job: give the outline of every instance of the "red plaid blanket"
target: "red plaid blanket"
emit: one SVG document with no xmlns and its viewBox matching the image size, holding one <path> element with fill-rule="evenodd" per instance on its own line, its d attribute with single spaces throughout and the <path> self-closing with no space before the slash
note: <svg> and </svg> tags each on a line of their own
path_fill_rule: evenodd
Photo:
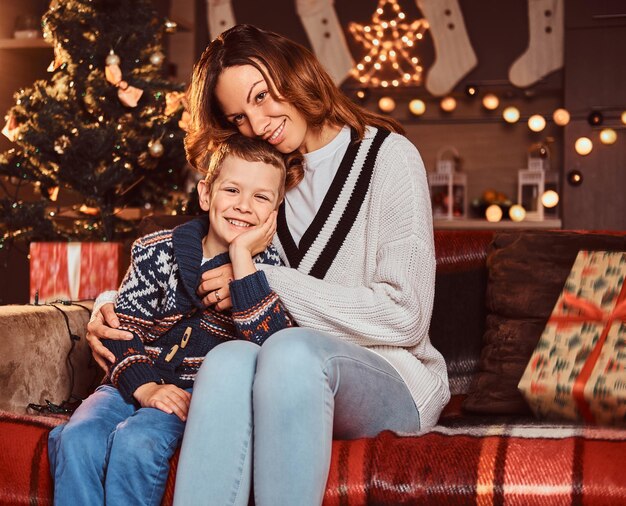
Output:
<svg viewBox="0 0 626 506">
<path fill-rule="evenodd" d="M 375 438 L 334 442 L 330 474 L 324 501 L 324 506 L 393 505 L 587 505 L 626 505 L 626 429 L 592 428 L 575 425 L 558 425 L 508 419 L 506 423 L 486 423 L 486 419 L 468 419 L 464 417 L 453 418 L 427 433 L 416 436 L 401 436 L 385 431 Z M 52 488 L 46 450 L 47 432 L 59 419 L 0 414 L 0 505 L 52 504 Z M 174 458 L 163 505 L 171 505 L 177 454 Z"/>
</svg>

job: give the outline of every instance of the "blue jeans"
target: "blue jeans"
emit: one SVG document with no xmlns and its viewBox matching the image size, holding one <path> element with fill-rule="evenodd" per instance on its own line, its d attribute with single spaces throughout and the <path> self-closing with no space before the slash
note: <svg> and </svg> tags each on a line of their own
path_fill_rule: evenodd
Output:
<svg viewBox="0 0 626 506">
<path fill-rule="evenodd" d="M 126 402 L 117 389 L 110 385 L 102 385 L 83 402 L 65 425 L 59 426 L 51 431 L 48 442 L 50 465 L 54 483 L 54 505 L 61 505 L 160 505 L 169 471 L 169 460 L 180 442 L 184 429 L 184 423 L 177 416 L 152 408 L 137 408 L 134 404 Z"/>
<path fill-rule="evenodd" d="M 386 429 L 405 432 L 416 432 L 420 429 L 419 415 L 408 389 L 394 368 L 383 358 L 371 351 L 320 332 L 302 328 L 291 328 L 279 332 L 270 337 L 262 347 L 241 340 L 221 344 L 210 351 L 197 375 L 177 472 L 174 502 L 177 506 L 209 505 L 247 505 L 254 473 L 254 495 L 257 506 L 318 505 L 322 503 L 330 465 L 332 440 L 371 437 Z"/>
</svg>

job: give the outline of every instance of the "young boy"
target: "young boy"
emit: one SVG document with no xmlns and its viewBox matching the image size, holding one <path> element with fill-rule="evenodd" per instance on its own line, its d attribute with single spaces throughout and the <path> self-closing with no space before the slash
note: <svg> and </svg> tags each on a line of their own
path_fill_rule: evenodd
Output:
<svg viewBox="0 0 626 506">
<path fill-rule="evenodd" d="M 77 410 L 66 425 L 55 428 L 49 438 L 49 453 L 55 488 L 54 504 L 160 504 L 169 471 L 169 461 L 182 437 L 194 379 L 206 353 L 225 340 L 245 339 L 261 345 L 272 333 L 293 324 L 276 295 L 270 289 L 263 272 L 256 270 L 254 262 L 279 264 L 279 256 L 270 245 L 275 230 L 277 209 L 283 198 L 286 171 L 283 156 L 266 143 L 237 135 L 230 138 L 213 153 L 206 178 L 198 183 L 199 203 L 207 215 L 169 230 L 153 233 L 137 240 L 133 245 L 131 265 L 119 290 L 115 308 L 123 329 L 131 332 L 134 339 L 127 341 L 104 340 L 104 344 L 116 357 L 108 372 L 111 384 L 101 385 Z M 232 315 L 205 307 L 196 293 L 202 272 L 232 262 L 234 279 L 230 284 Z"/>
</svg>

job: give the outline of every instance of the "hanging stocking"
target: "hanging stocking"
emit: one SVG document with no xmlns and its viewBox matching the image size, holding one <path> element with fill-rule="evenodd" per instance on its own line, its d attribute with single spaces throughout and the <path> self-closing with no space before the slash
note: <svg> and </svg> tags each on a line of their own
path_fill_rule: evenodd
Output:
<svg viewBox="0 0 626 506">
<path fill-rule="evenodd" d="M 564 55 L 564 28 L 563 24 L 564 12 L 564 0 L 528 0 L 529 32 L 529 41 L 528 48 L 512 65 L 509 70 L 509 79 L 515 86 L 524 88 L 533 84 L 548 74 L 562 67 Z"/>
<path fill-rule="evenodd" d="M 232 27 L 236 24 L 231 2 L 231 0 L 207 0 L 207 11 L 209 34 L 211 41 L 224 31 Z"/>
<path fill-rule="evenodd" d="M 314 53 L 333 79 L 336 84 L 340 84 L 347 76 L 354 64 L 333 4 L 333 0 L 296 0 L 296 9 L 306 31 Z"/>
<path fill-rule="evenodd" d="M 416 0 L 417 5 L 429 23 L 431 35 L 433 39 L 436 57 L 434 63 L 428 73 L 425 84 L 428 91 L 435 96 L 441 96 L 450 92 L 458 82 L 476 66 L 477 59 L 468 36 L 460 7 L 457 0 Z"/>
</svg>

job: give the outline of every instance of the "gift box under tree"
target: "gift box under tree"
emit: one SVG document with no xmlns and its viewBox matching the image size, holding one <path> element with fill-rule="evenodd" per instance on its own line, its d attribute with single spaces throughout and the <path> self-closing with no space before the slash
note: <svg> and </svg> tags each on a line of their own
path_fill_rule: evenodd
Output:
<svg viewBox="0 0 626 506">
<path fill-rule="evenodd" d="M 626 425 L 626 282 L 626 252 L 580 251 L 543 333 L 518 386 L 533 410 L 539 417 L 577 420 L 606 425 Z"/>
<path fill-rule="evenodd" d="M 117 289 L 128 265 L 128 261 L 122 253 L 122 243 L 113 242 L 32 242 L 30 246 L 30 302 L 34 302 L 37 295 L 39 302 L 49 302 L 59 300 L 78 300 L 93 299 L 103 291 Z"/>
</svg>

